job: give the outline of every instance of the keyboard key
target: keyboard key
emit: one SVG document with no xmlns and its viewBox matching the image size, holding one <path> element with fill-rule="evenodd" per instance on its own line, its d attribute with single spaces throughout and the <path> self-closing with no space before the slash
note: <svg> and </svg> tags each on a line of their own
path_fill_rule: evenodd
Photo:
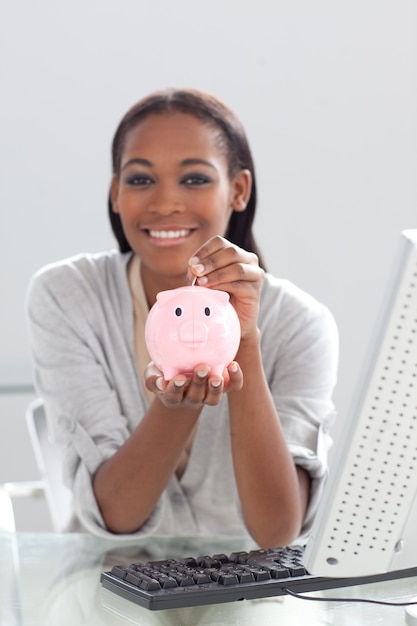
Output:
<svg viewBox="0 0 417 626">
<path fill-rule="evenodd" d="M 304 567 L 302 566 L 295 566 L 290 568 L 290 573 L 292 577 L 303 576 L 307 574 L 307 573 Z"/>
<path fill-rule="evenodd" d="M 164 589 L 178 587 L 178 585 L 177 581 L 173 578 L 172 577 L 163 575 L 159 579 L 160 586 Z"/>
<path fill-rule="evenodd" d="M 198 585 L 203 584 L 210 583 L 211 579 L 209 575 L 208 575 L 204 572 L 195 572 L 193 575 L 194 582 Z"/>
<path fill-rule="evenodd" d="M 173 559 L 167 559 L 165 560 L 151 561 L 147 563 L 148 566 L 157 568 L 158 569 L 168 569 L 177 563 L 178 562 Z"/>
<path fill-rule="evenodd" d="M 161 587 L 160 583 L 156 580 L 146 576 L 144 576 L 141 581 L 139 586 L 141 589 L 148 590 L 157 590 L 161 589 Z"/>
<path fill-rule="evenodd" d="M 142 577 L 138 572 L 134 571 L 129 571 L 124 579 L 128 582 L 134 585 L 139 587 L 141 583 L 142 579 Z"/>
<path fill-rule="evenodd" d="M 219 574 L 218 581 L 219 584 L 223 585 L 238 584 L 239 581 L 237 576 L 235 574 L 227 573 L 222 573 L 224 574 Z"/>
<path fill-rule="evenodd" d="M 230 561 L 229 557 L 225 554 L 223 553 L 219 553 L 221 554 L 216 554 L 212 556 L 213 559 L 218 561 L 223 564 L 227 563 L 231 562 Z"/>
<path fill-rule="evenodd" d="M 191 576 L 184 574 L 172 572 L 172 577 L 177 581 L 178 585 L 178 586 L 183 587 L 193 585 L 195 584 L 194 580 Z"/>
<path fill-rule="evenodd" d="M 126 568 L 121 566 L 113 566 L 112 571 L 111 569 L 111 574 L 121 579 L 125 579 L 127 572 Z"/>
<path fill-rule="evenodd" d="M 277 579 L 283 579 L 288 578 L 292 575 L 291 574 L 289 569 L 284 567 L 283 567 L 276 566 L 272 567 L 270 571 L 272 578 Z"/>
<path fill-rule="evenodd" d="M 255 579 L 254 575 L 249 571 L 243 571 L 236 574 L 240 583 L 249 583 L 254 581 Z"/>
<path fill-rule="evenodd" d="M 196 559 L 192 557 L 185 557 L 187 558 L 180 559 L 179 562 L 180 563 L 187 566 L 192 567 L 197 567 L 198 564 L 197 563 Z"/>
<path fill-rule="evenodd" d="M 220 568 L 222 564 L 220 560 L 214 558 L 206 555 L 207 556 L 201 556 L 197 558 L 197 563 L 200 567 L 205 568 Z"/>
<path fill-rule="evenodd" d="M 235 552 L 231 553 L 230 557 L 230 561 L 242 564 L 245 564 L 247 561 L 249 556 L 248 552 L 242 551 L 237 551 L 239 552 Z"/>
<path fill-rule="evenodd" d="M 259 569 L 251 568 L 251 570 L 254 576 L 256 581 L 269 580 L 271 577 L 269 571 L 263 569 Z"/>
</svg>

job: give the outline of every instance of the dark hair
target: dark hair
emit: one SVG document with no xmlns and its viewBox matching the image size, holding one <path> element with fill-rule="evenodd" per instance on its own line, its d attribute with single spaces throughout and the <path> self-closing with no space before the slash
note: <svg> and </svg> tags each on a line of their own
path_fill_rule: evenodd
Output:
<svg viewBox="0 0 417 626">
<path fill-rule="evenodd" d="M 177 112 L 191 115 L 218 128 L 225 142 L 230 176 L 235 176 L 241 169 L 247 169 L 251 172 L 252 180 L 251 194 L 246 209 L 242 212 L 233 212 L 231 216 L 225 236 L 231 242 L 257 255 L 261 266 L 265 267 L 256 243 L 252 229 L 256 208 L 257 193 L 254 163 L 245 131 L 242 124 L 232 110 L 220 100 L 209 94 L 195 89 L 168 89 L 155 92 L 136 103 L 123 117 L 115 133 L 112 144 L 112 167 L 114 175 L 119 175 L 122 156 L 127 135 L 139 122 L 151 114 L 166 115 Z M 108 206 L 110 220 L 113 232 L 118 242 L 120 251 L 125 252 L 131 251 L 131 247 L 125 236 L 119 214 L 115 213 L 112 208 L 110 193 Z"/>
</svg>

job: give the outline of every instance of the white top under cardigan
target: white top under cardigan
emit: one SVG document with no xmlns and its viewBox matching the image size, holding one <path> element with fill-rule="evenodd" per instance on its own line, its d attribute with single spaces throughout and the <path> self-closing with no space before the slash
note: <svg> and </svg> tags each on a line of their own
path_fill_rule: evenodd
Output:
<svg viewBox="0 0 417 626">
<path fill-rule="evenodd" d="M 126 270 L 132 253 L 122 254 L 114 250 L 104 253 L 80 255 L 48 266 L 34 276 L 28 292 L 27 309 L 36 388 L 45 403 L 51 433 L 63 455 L 66 481 L 74 493 L 74 519 L 70 529 L 86 530 L 98 535 L 116 538 L 105 527 L 92 490 L 92 477 L 99 466 L 112 455 L 128 437 L 146 411 L 147 401 L 135 353 L 133 304 Z M 327 472 L 327 453 L 330 442 L 329 431 L 334 415 L 332 393 L 335 385 L 338 354 L 338 335 L 334 320 L 327 308 L 288 281 L 277 279 L 267 274 L 262 291 L 259 322 L 264 369 L 294 462 L 308 471 L 312 479 L 311 496 L 302 534 L 308 533 L 318 504 Z M 169 535 L 248 535 L 243 520 L 232 466 L 227 401 L 225 396 L 217 407 L 204 407 L 200 416 L 188 464 L 180 480 L 173 475 L 147 522 L 133 535 L 116 535 L 120 540 L 148 534 Z M 158 464 L 158 450 L 154 449 L 154 463 Z"/>
</svg>

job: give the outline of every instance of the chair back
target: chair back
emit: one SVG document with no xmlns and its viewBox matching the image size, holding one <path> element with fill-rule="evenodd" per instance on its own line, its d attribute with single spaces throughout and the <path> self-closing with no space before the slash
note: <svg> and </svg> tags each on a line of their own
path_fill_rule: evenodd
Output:
<svg viewBox="0 0 417 626">
<path fill-rule="evenodd" d="M 51 441 L 48 433 L 47 420 L 44 405 L 42 399 L 36 399 L 29 404 L 26 411 L 26 417 L 27 425 L 36 461 L 45 490 L 45 495 L 51 517 L 53 527 L 55 531 L 60 532 L 64 531 L 72 515 L 72 494 L 63 481 L 63 470 L 62 461 L 58 450 Z"/>
<path fill-rule="evenodd" d="M 0 487 L 0 532 L 15 532 L 16 528 L 12 501 L 9 494 L 2 484 Z"/>
</svg>

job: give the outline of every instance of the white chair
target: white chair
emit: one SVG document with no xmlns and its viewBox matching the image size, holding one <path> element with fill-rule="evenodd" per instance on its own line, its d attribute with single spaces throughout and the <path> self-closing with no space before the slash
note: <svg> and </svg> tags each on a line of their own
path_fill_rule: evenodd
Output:
<svg viewBox="0 0 417 626">
<path fill-rule="evenodd" d="M 8 491 L 5 485 L 0 485 L 0 532 L 12 532 L 16 531 L 14 514 L 12 501 Z"/>
<path fill-rule="evenodd" d="M 26 411 L 26 422 L 41 480 L 22 482 L 11 482 L 0 484 L 0 530 L 12 532 L 16 530 L 13 508 L 13 498 L 18 497 L 34 497 L 45 496 L 48 507 L 53 529 L 58 532 L 65 530 L 67 524 L 70 518 L 72 509 L 72 496 L 70 491 L 63 482 L 63 469 L 59 452 L 50 440 L 47 427 L 47 421 L 44 406 L 41 399 L 36 399 L 29 404 Z"/>
</svg>

